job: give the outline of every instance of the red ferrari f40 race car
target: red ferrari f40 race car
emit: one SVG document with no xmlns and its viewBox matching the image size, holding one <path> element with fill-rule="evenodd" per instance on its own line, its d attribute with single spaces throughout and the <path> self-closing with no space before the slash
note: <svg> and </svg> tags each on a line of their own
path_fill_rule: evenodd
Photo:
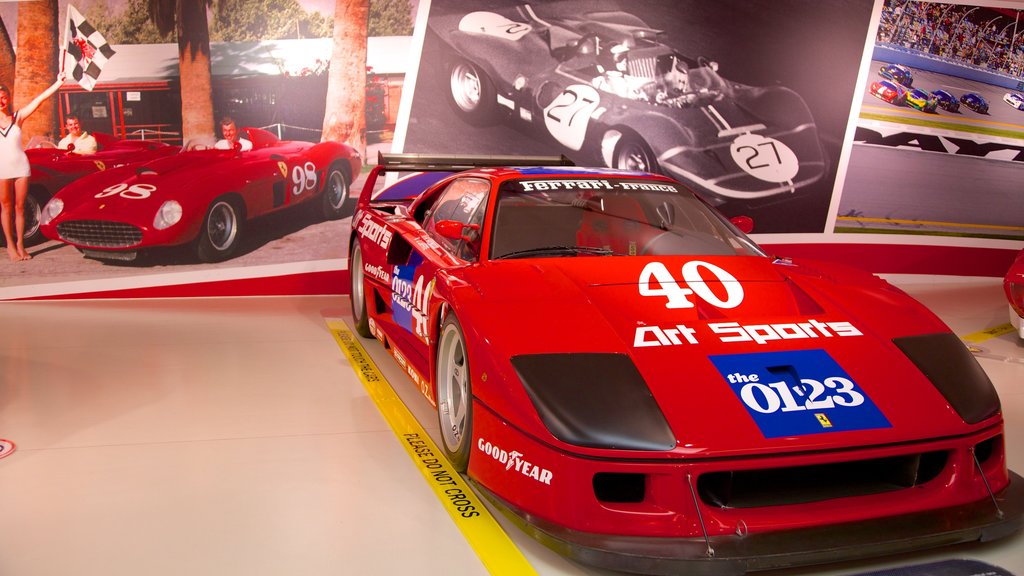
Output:
<svg viewBox="0 0 1024 576">
<path fill-rule="evenodd" d="M 1006 536 L 1022 527 L 1024 479 L 1007 469 L 1000 399 L 985 372 L 956 335 L 925 307 L 877 276 L 837 265 L 769 257 L 734 223 L 675 180 L 649 173 L 572 167 L 554 158 L 439 157 L 385 154 L 366 182 L 353 217 L 350 260 L 353 320 L 357 333 L 380 340 L 438 413 L 442 449 L 453 465 L 529 533 L 554 549 L 584 563 L 644 574 L 731 573 L 828 562 Z M 415 172 L 374 194 L 376 177 L 386 171 Z"/>
</svg>

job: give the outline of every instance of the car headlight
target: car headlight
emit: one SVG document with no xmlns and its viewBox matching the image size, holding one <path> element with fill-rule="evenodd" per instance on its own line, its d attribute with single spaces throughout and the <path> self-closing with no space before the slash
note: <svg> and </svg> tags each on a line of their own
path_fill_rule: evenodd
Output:
<svg viewBox="0 0 1024 576">
<path fill-rule="evenodd" d="M 172 200 L 168 200 L 161 205 L 156 214 L 153 225 L 155 229 L 162 230 L 168 228 L 181 220 L 183 213 L 181 205 L 176 201 Z"/>
<path fill-rule="evenodd" d="M 676 447 L 676 440 L 661 410 L 641 375 L 628 356 L 620 354 L 594 353 L 575 353 L 571 354 L 540 354 L 514 356 L 511 361 L 543 423 L 556 438 L 571 445 L 603 449 L 668 451 Z"/>
<path fill-rule="evenodd" d="M 48 224 L 64 210 L 64 202 L 59 198 L 52 198 L 44 207 L 40 215 L 40 224 L 43 225 Z"/>
<path fill-rule="evenodd" d="M 941 333 L 897 338 L 892 341 L 918 368 L 932 383 L 965 422 L 975 424 L 992 416 L 1000 410 L 1000 402 L 996 391 L 987 375 L 965 345 L 953 333 Z"/>
</svg>

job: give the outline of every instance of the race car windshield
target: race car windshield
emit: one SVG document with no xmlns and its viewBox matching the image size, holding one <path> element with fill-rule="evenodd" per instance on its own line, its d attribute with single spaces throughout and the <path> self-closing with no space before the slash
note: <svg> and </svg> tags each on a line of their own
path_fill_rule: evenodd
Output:
<svg viewBox="0 0 1024 576">
<path fill-rule="evenodd" d="M 494 259 L 556 257 L 667 255 L 765 255 L 758 247 L 721 216 L 687 191 L 667 182 L 608 178 L 536 179 L 504 183 L 499 192 L 492 225 L 490 257 Z"/>
</svg>

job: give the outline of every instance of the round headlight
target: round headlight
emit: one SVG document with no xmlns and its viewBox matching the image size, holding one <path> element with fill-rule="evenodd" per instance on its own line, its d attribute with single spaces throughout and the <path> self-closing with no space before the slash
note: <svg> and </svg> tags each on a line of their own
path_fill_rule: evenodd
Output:
<svg viewBox="0 0 1024 576">
<path fill-rule="evenodd" d="M 53 219 L 63 211 L 64 207 L 64 202 L 58 198 L 52 198 L 44 207 L 40 215 L 40 224 L 43 225 L 50 223 Z"/>
<path fill-rule="evenodd" d="M 181 220 L 183 213 L 181 205 L 176 201 L 172 200 L 168 200 L 161 205 L 156 214 L 153 225 L 155 229 L 162 230 L 168 228 Z"/>
</svg>

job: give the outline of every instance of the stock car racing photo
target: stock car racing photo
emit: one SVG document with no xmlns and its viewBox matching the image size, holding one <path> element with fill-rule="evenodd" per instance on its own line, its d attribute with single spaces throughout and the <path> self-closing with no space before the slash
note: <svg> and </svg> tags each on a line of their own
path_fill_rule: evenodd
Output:
<svg viewBox="0 0 1024 576">
<path fill-rule="evenodd" d="M 118 139 L 108 134 L 96 133 L 97 151 L 91 154 L 79 154 L 73 150 L 59 149 L 51 141 L 32 142 L 25 152 L 29 159 L 31 171 L 25 209 L 26 224 L 25 229 L 25 242 L 29 245 L 37 244 L 45 239 L 39 227 L 41 208 L 59 191 L 72 182 L 86 175 L 123 166 L 136 164 L 175 154 L 179 151 L 179 147 L 151 141 Z"/>
<path fill-rule="evenodd" d="M 877 80 L 871 83 L 869 92 L 872 96 L 896 106 L 901 106 L 905 104 L 907 100 L 906 92 L 897 84 L 888 80 Z"/>
<path fill-rule="evenodd" d="M 949 112 L 955 113 L 959 113 L 960 102 L 955 96 L 946 90 L 939 89 L 931 92 L 931 96 L 937 101 L 937 106 Z"/>
<path fill-rule="evenodd" d="M 215 149 L 212 137 L 207 141 L 200 139 L 189 143 L 177 154 L 143 164 L 107 170 L 69 184 L 42 208 L 40 229 L 45 237 L 76 246 L 87 258 L 132 263 L 143 253 L 154 248 L 188 246 L 194 259 L 204 262 L 219 262 L 236 255 L 249 226 L 258 226 L 259 218 L 300 204 L 314 207 L 322 218 L 335 219 L 351 215 L 355 201 L 349 198 L 349 186 L 361 168 L 361 156 L 348 145 L 330 141 L 315 144 L 298 141 L 282 141 L 269 132 L 256 128 L 243 129 L 253 149 Z"/>
<path fill-rule="evenodd" d="M 974 111 L 980 114 L 988 114 L 989 106 L 986 100 L 980 95 L 972 91 L 961 96 L 960 99 L 961 104 Z"/>
<path fill-rule="evenodd" d="M 1018 110 L 1024 110 L 1024 94 L 1017 92 L 1007 92 L 1003 97 L 1003 101 L 1010 106 Z"/>
<path fill-rule="evenodd" d="M 781 85 L 754 87 L 731 80 L 717 62 L 704 56 L 684 54 L 664 43 L 663 33 L 635 15 L 586 7 L 577 13 L 555 12 L 549 4 L 520 4 L 503 10 L 458 11 L 430 17 L 430 31 L 447 47 L 442 67 L 447 83 L 446 97 L 459 118 L 472 126 L 519 122 L 549 136 L 568 152 L 594 150 L 605 166 L 663 173 L 699 188 L 711 202 L 758 199 L 791 192 L 821 180 L 827 168 L 814 118 L 799 94 Z"/>
<path fill-rule="evenodd" d="M 921 111 L 930 113 L 934 113 L 938 106 L 938 99 L 934 97 L 926 91 L 916 88 L 911 88 L 906 94 L 905 102 L 908 106 Z"/>
<path fill-rule="evenodd" d="M 572 167 L 564 157 L 467 157 L 385 154 L 367 180 L 353 217 L 350 253 L 352 321 L 358 334 L 379 340 L 436 412 L 445 456 L 527 533 L 560 553 L 587 564 L 647 574 L 728 573 L 823 563 L 1003 537 L 1019 530 L 1024 512 L 1024 479 L 1007 469 L 1000 399 L 984 371 L 957 336 L 927 308 L 877 276 L 835 264 L 770 257 L 744 234 L 758 224 L 740 216 L 727 219 L 685 185 L 653 173 Z M 376 180 L 389 171 L 408 175 L 375 194 Z"/>
<path fill-rule="evenodd" d="M 909 67 L 898 64 L 886 64 L 880 68 L 879 75 L 886 79 L 908 88 L 912 87 L 913 83 L 913 74 Z"/>
</svg>

